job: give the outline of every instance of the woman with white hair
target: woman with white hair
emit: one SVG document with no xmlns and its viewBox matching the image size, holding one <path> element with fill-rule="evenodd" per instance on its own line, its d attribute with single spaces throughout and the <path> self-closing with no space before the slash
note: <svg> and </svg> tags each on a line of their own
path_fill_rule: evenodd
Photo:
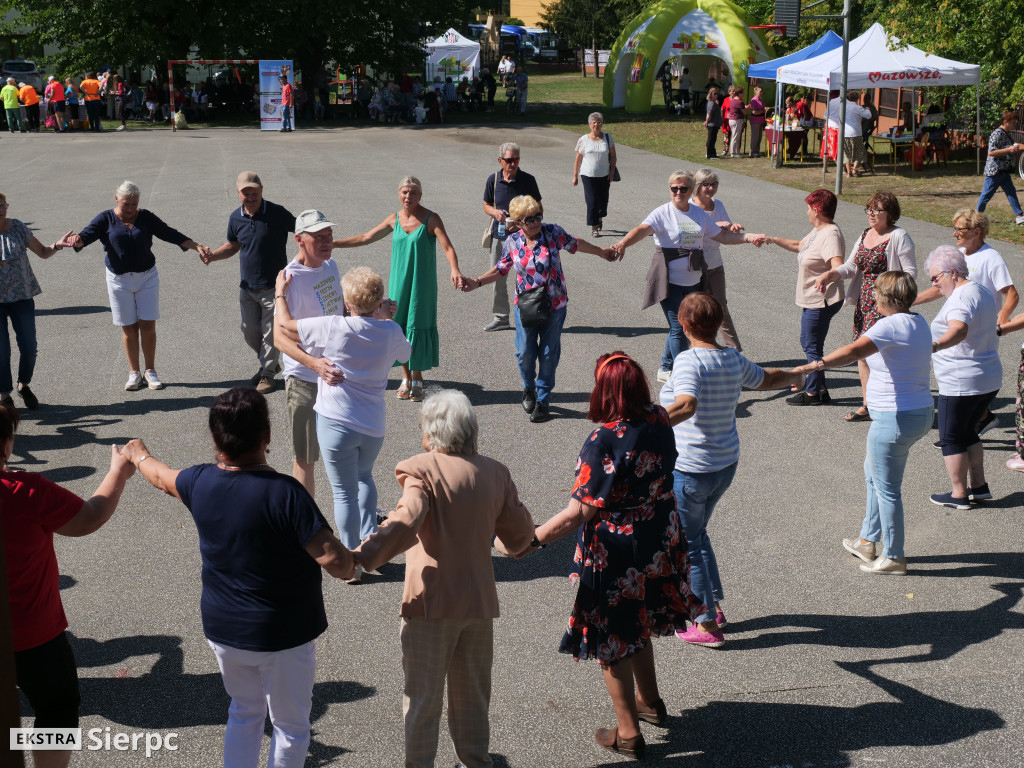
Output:
<svg viewBox="0 0 1024 768">
<path fill-rule="evenodd" d="M 997 320 L 997 303 L 991 292 L 979 283 L 970 280 L 965 255 L 952 245 L 941 245 L 930 253 L 925 263 L 932 285 L 937 287 L 946 300 L 932 324 L 934 374 L 939 387 L 938 412 L 940 444 L 952 488 L 950 493 L 930 495 L 933 504 L 958 509 L 969 509 L 971 503 L 993 498 L 985 478 L 983 445 L 978 432 L 978 425 L 998 391 L 1002 380 L 1002 368 L 998 353 Z"/>
<path fill-rule="evenodd" d="M 408 361 L 411 347 L 400 326 L 393 322 L 395 304 L 384 300 L 384 280 L 366 266 L 348 271 L 342 279 L 342 293 L 349 315 L 293 319 L 285 294 L 293 277 L 284 270 L 278 275 L 275 288 L 276 321 L 309 355 L 330 360 L 345 376 L 340 384 L 332 385 L 317 377 L 318 392 L 315 405 L 317 438 L 333 493 L 335 518 L 339 538 L 350 550 L 377 530 L 377 491 L 373 476 L 373 466 L 383 444 L 385 433 L 385 395 L 389 372 L 395 360 Z M 358 568 L 348 583 L 360 583 L 363 572 Z"/>
<path fill-rule="evenodd" d="M 396 477 L 403 490 L 401 501 L 378 530 L 352 554 L 365 570 L 372 570 L 405 552 L 405 581 L 400 614 L 402 618 L 401 640 L 404 675 L 405 766 L 434 765 L 446 680 L 448 700 L 448 724 L 459 763 L 467 768 L 489 768 L 489 707 L 493 650 L 493 621 L 500 615 L 491 554 L 492 540 L 500 551 L 513 555 L 525 552 L 535 540 L 535 527 L 529 512 L 521 502 L 509 470 L 500 462 L 477 453 L 478 421 L 467 396 L 455 390 L 443 390 L 426 397 L 419 414 L 425 452 L 398 463 Z"/>
<path fill-rule="evenodd" d="M 456 252 L 438 215 L 421 205 L 423 190 L 419 179 L 407 175 L 398 183 L 398 193 L 401 210 L 390 215 L 376 227 L 363 234 L 333 241 L 335 248 L 356 247 L 372 243 L 392 235 L 391 265 L 388 282 L 388 297 L 398 304 L 394 319 L 403 329 L 411 345 L 411 354 L 401 366 L 403 378 L 397 392 L 398 399 L 418 402 L 423 399 L 423 372 L 439 365 L 439 335 L 437 327 L 437 294 L 436 248 L 439 243 L 450 265 L 450 277 L 453 288 L 461 288 L 465 279 L 460 270 Z"/>
<path fill-rule="evenodd" d="M 587 213 L 587 223 L 592 229 L 592 236 L 599 237 L 603 226 L 603 219 L 607 214 L 610 185 L 614 177 L 616 162 L 616 152 L 614 143 L 610 135 L 603 132 L 603 115 L 599 112 L 592 112 L 587 119 L 591 131 L 579 139 L 576 146 L 576 154 L 572 179 L 573 186 L 577 186 L 582 177 Z"/>
<path fill-rule="evenodd" d="M 704 245 L 706 269 L 705 276 L 706 288 L 721 304 L 724 315 L 720 332 L 724 346 L 742 351 L 742 347 L 732 318 L 727 305 L 727 300 L 724 265 L 719 244 L 712 239 L 707 239 Z M 745 227 L 732 221 L 722 201 L 716 197 L 720 183 L 719 177 L 712 169 L 702 168 L 695 174 L 694 181 L 693 204 L 710 214 L 718 226 L 729 232 L 742 232 Z"/>
<path fill-rule="evenodd" d="M 730 245 L 749 243 L 759 246 L 767 239 L 764 234 L 745 234 L 725 230 L 717 224 L 713 216 L 689 201 L 695 185 L 694 175 L 687 171 L 675 171 L 668 179 L 670 201 L 651 212 L 646 219 L 612 247 L 623 257 L 629 246 L 653 234 L 656 248 L 648 272 L 642 310 L 659 302 L 669 324 L 669 333 L 657 378 L 662 383 L 669 380 L 675 358 L 689 346 L 678 318 L 679 307 L 686 296 L 701 289 L 703 271 L 706 267 L 704 246 L 707 239 Z"/>
<path fill-rule="evenodd" d="M 152 247 L 154 238 L 177 245 L 184 251 L 189 249 L 197 251 L 201 257 L 209 258 L 209 249 L 169 226 L 149 210 L 139 208 L 141 190 L 133 182 L 126 180 L 114 191 L 115 207 L 98 214 L 80 233 L 67 236 L 60 244 L 72 247 L 77 251 L 98 240 L 103 244 L 105 252 L 106 280 L 114 324 L 122 328 L 123 342 L 130 369 L 125 391 L 135 391 L 146 385 L 152 389 L 163 389 L 163 384 L 155 371 L 156 322 L 159 318 L 159 279 Z M 139 362 L 140 340 L 145 367 L 141 370 Z"/>
</svg>

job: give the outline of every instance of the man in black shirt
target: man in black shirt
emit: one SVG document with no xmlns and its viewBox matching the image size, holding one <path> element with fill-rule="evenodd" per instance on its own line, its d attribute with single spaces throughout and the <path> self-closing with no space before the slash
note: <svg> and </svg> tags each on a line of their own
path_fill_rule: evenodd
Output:
<svg viewBox="0 0 1024 768">
<path fill-rule="evenodd" d="M 483 211 L 493 219 L 491 226 L 492 244 L 490 254 L 490 263 L 493 267 L 502 256 L 505 237 L 498 236 L 500 222 L 505 222 L 507 227 L 513 226 L 511 220 L 506 221 L 510 201 L 519 195 L 531 195 L 539 204 L 541 196 L 535 177 L 519 169 L 520 149 L 518 143 L 508 142 L 500 146 L 498 156 L 501 170 L 489 176 L 485 185 L 483 200 Z M 486 332 L 513 329 L 509 322 L 510 309 L 506 275 L 495 281 L 492 306 L 493 320 L 483 328 Z M 505 235 L 512 234 L 513 229 L 507 229 Z"/>
<path fill-rule="evenodd" d="M 286 252 L 289 234 L 295 230 L 295 217 L 286 208 L 263 199 L 263 187 L 258 174 L 244 170 L 237 178 L 236 187 L 242 205 L 230 215 L 226 242 L 214 251 L 207 262 L 230 258 L 241 250 L 240 262 L 241 278 L 240 288 L 241 328 L 245 341 L 257 354 L 260 368 L 249 380 L 262 395 L 272 392 L 275 387 L 275 374 L 281 370 L 280 353 L 275 347 L 273 339 L 274 293 L 276 275 L 289 262 Z"/>
</svg>

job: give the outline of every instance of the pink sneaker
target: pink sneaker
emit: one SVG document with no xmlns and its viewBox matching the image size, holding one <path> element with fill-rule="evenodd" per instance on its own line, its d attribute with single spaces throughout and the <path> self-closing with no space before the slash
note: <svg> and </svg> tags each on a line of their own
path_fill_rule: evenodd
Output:
<svg viewBox="0 0 1024 768">
<path fill-rule="evenodd" d="M 701 630 L 699 624 L 694 624 L 685 631 L 687 632 L 677 631 L 676 633 L 677 637 L 687 643 L 712 648 L 720 648 L 726 643 L 722 632 L 718 630 L 710 632 L 705 632 Z"/>
<path fill-rule="evenodd" d="M 1024 472 L 1024 460 L 1018 455 L 1014 455 L 1013 457 L 1006 461 L 1006 465 L 1009 469 L 1020 472 Z"/>
<path fill-rule="evenodd" d="M 723 611 L 719 608 L 716 613 L 716 622 L 720 630 L 724 629 L 728 623 L 725 615 Z"/>
</svg>

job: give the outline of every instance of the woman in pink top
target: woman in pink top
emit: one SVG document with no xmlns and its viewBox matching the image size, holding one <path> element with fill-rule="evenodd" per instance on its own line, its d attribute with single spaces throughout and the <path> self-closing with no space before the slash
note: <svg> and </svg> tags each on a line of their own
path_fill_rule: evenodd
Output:
<svg viewBox="0 0 1024 768">
<path fill-rule="evenodd" d="M 760 148 L 762 136 L 766 119 L 765 114 L 766 110 L 762 97 L 763 91 L 761 87 L 755 87 L 754 91 L 754 95 L 747 107 L 751 132 L 750 137 L 750 157 L 757 157 L 761 155 Z"/>
<path fill-rule="evenodd" d="M 743 100 L 739 95 L 740 91 L 736 86 L 730 86 L 729 95 L 724 105 L 725 116 L 728 120 L 730 131 L 730 140 L 729 153 L 731 157 L 739 157 L 746 112 Z"/>
</svg>

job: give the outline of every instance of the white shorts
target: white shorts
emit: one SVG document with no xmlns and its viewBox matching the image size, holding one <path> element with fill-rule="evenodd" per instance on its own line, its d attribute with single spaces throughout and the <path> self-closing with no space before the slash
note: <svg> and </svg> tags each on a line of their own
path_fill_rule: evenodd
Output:
<svg viewBox="0 0 1024 768">
<path fill-rule="evenodd" d="M 159 319 L 159 279 L 157 269 L 155 267 L 140 273 L 127 273 L 118 275 L 106 269 L 106 278 L 114 325 L 121 326 L 133 325 L 140 320 L 155 321 Z"/>
</svg>

